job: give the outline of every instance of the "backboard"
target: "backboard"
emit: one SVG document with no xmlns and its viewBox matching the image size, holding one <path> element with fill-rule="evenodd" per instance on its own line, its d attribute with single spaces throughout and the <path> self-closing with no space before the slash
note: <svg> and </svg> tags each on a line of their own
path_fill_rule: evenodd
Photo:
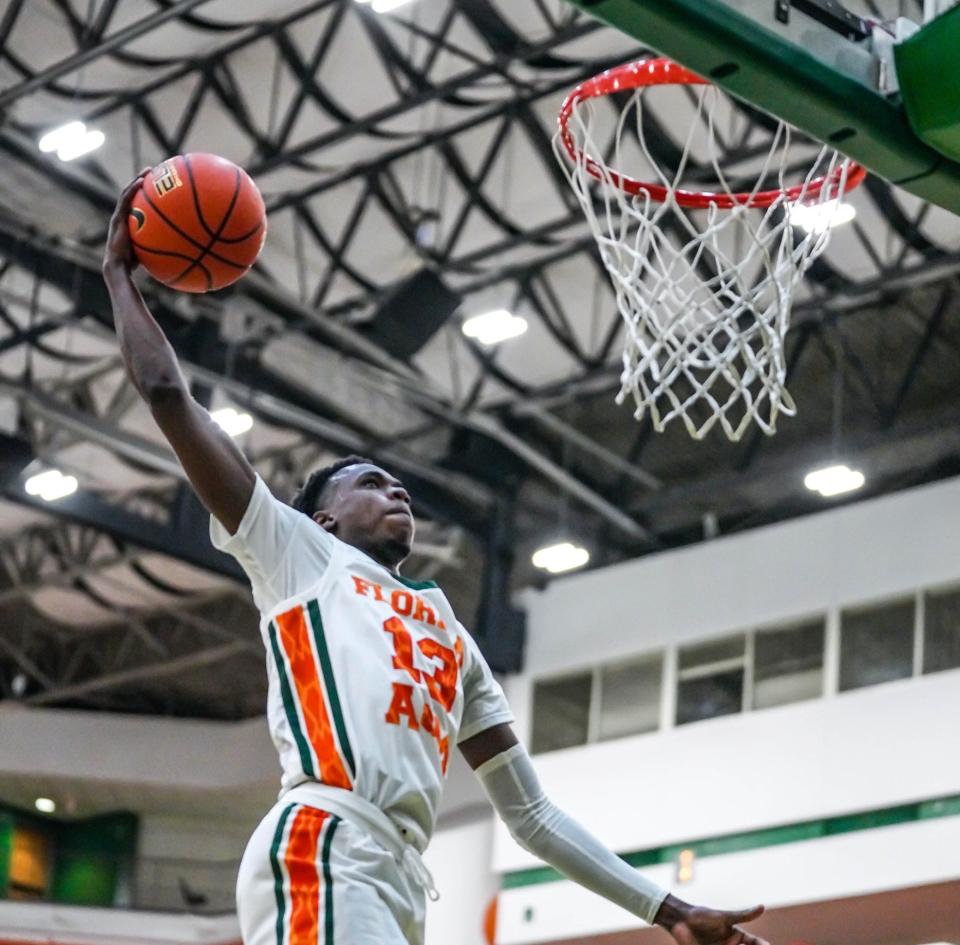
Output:
<svg viewBox="0 0 960 945">
<path fill-rule="evenodd" d="M 936 137 L 920 138 L 915 111 L 908 114 L 898 80 L 897 62 L 908 45 L 917 49 L 920 33 L 901 44 L 916 28 L 903 19 L 880 24 L 847 8 L 835 0 L 567 0 L 574 5 L 714 82 L 732 95 L 782 119 L 824 143 L 831 144 L 878 175 L 921 198 L 960 214 L 960 163 L 928 142 Z M 927 0 L 925 15 L 932 20 L 925 31 L 948 23 L 952 37 L 960 35 L 960 9 L 950 0 Z M 922 46 L 911 71 L 913 100 L 918 96 L 917 75 L 928 84 L 935 98 L 943 99 L 944 76 L 924 80 Z M 947 77 L 960 90 L 955 58 L 953 67 L 944 62 Z M 940 47 L 960 48 L 950 37 L 939 36 Z M 953 112 L 949 132 L 960 133 L 960 119 Z M 917 21 L 925 19 L 917 3 Z"/>
</svg>

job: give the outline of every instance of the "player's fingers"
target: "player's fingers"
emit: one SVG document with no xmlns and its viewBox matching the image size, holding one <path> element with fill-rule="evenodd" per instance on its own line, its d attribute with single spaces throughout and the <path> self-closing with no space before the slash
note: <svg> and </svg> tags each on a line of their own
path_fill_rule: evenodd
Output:
<svg viewBox="0 0 960 945">
<path fill-rule="evenodd" d="M 136 193 L 142 186 L 143 182 L 143 178 L 137 177 L 126 186 L 122 192 L 119 201 L 120 206 L 128 206 Z"/>
<path fill-rule="evenodd" d="M 741 929 L 735 928 L 733 934 L 722 943 L 722 945 L 744 945 L 744 941 L 747 936 Z"/>
<path fill-rule="evenodd" d="M 765 909 L 764 905 L 759 905 L 750 909 L 724 913 L 725 918 L 729 921 L 731 925 L 737 925 L 749 922 L 758 918 L 764 913 Z"/>
<path fill-rule="evenodd" d="M 117 209 L 125 212 L 132 201 L 136 193 L 143 185 L 145 176 L 150 169 L 146 168 L 125 186 L 118 200 Z"/>
<path fill-rule="evenodd" d="M 670 930 L 671 935 L 679 945 L 697 945 L 697 941 L 688 925 L 684 922 L 680 922 L 673 926 Z"/>
</svg>

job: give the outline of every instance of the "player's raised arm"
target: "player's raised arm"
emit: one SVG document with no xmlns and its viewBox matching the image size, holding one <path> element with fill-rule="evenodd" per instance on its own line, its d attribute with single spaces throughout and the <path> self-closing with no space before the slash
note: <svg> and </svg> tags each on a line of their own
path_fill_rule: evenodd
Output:
<svg viewBox="0 0 960 945">
<path fill-rule="evenodd" d="M 136 263 L 128 231 L 128 214 L 131 201 L 142 183 L 146 172 L 142 172 L 123 192 L 111 220 L 103 266 L 103 274 L 110 295 L 119 344 L 129 376 L 176 454 L 196 493 L 206 508 L 231 534 L 236 532 L 251 498 L 255 482 L 255 472 L 233 441 L 211 418 L 208 412 L 194 400 L 181 371 L 174 351 L 150 312 L 132 278 Z"/>
<path fill-rule="evenodd" d="M 498 724 L 460 743 L 461 752 L 480 779 L 495 809 L 520 845 L 582 886 L 619 905 L 647 922 L 665 927 L 680 945 L 767 945 L 765 941 L 739 928 L 739 924 L 757 919 L 764 911 L 762 906 L 738 912 L 729 912 L 693 906 L 671 895 L 643 877 L 553 804 L 543 792 L 526 749 L 519 742 L 509 724 Z"/>
</svg>

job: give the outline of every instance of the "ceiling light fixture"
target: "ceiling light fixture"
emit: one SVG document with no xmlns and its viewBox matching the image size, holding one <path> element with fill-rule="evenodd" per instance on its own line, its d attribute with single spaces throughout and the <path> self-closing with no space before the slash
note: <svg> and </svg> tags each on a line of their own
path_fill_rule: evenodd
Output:
<svg viewBox="0 0 960 945">
<path fill-rule="evenodd" d="M 102 131 L 88 128 L 83 121 L 73 121 L 52 130 L 41 137 L 38 143 L 39 150 L 44 153 L 56 153 L 60 161 L 69 162 L 100 148 L 105 143 L 105 136 Z"/>
<path fill-rule="evenodd" d="M 562 573 L 582 567 L 587 564 L 590 559 L 589 551 L 568 541 L 562 541 L 539 549 L 532 555 L 532 562 L 536 567 L 554 574 Z"/>
<path fill-rule="evenodd" d="M 865 476 L 861 471 L 853 469 L 844 464 L 838 464 L 813 470 L 804 477 L 804 484 L 809 490 L 817 492 L 824 497 L 832 497 L 854 491 L 862 487 L 865 482 Z"/>
<path fill-rule="evenodd" d="M 59 469 L 51 469 L 31 476 L 26 480 L 25 489 L 28 495 L 36 496 L 48 502 L 52 502 L 68 496 L 76 492 L 78 487 L 78 480 L 73 475 L 64 475 Z"/>
<path fill-rule="evenodd" d="M 793 204 L 786 209 L 791 224 L 799 227 L 809 233 L 822 233 L 828 230 L 850 222 L 856 217 L 856 208 L 851 204 L 836 199 L 819 204 L 806 205 L 802 204 Z"/>
<path fill-rule="evenodd" d="M 45 797 L 39 797 L 35 799 L 34 805 L 37 810 L 43 813 L 50 814 L 54 813 L 58 807 L 53 799 Z"/>
<path fill-rule="evenodd" d="M 400 7 L 412 2 L 412 0 L 357 0 L 358 3 L 366 4 L 370 5 L 373 10 L 378 13 L 382 13 L 389 12 Z"/>
<path fill-rule="evenodd" d="M 249 431 L 253 425 L 253 417 L 248 413 L 241 413 L 231 407 L 227 407 L 212 412 L 211 417 L 229 436 L 236 437 Z"/>
<path fill-rule="evenodd" d="M 520 316 L 516 316 L 504 309 L 498 309 L 469 318 L 462 324 L 462 332 L 468 337 L 473 339 L 486 346 L 492 346 L 521 335 L 527 330 L 527 320 Z"/>
</svg>

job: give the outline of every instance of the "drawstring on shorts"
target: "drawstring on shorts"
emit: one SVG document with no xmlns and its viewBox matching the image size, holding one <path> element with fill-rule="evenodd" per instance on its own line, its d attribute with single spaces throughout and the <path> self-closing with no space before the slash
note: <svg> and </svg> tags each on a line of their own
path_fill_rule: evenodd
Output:
<svg viewBox="0 0 960 945">
<path fill-rule="evenodd" d="M 416 848 L 407 843 L 404 847 L 401 859 L 401 863 L 416 883 L 424 890 L 431 901 L 436 901 L 441 897 L 435 886 L 433 877 Z"/>
</svg>

